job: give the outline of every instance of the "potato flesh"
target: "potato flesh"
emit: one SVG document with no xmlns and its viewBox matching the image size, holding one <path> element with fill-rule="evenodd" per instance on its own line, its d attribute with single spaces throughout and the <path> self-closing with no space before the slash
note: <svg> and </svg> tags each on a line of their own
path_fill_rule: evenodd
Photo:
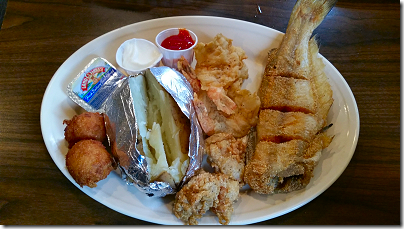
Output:
<svg viewBox="0 0 404 229">
<path fill-rule="evenodd" d="M 146 158 L 148 164 L 155 164 L 156 162 L 155 158 L 151 153 L 149 147 L 146 137 L 148 133 L 147 122 L 147 115 L 148 99 L 146 89 L 146 82 L 144 77 L 133 77 L 129 79 L 129 85 L 132 92 L 138 92 L 136 93 L 132 93 L 133 103 L 134 108 L 140 135 L 142 139 L 142 144 L 144 155 Z"/>
<path fill-rule="evenodd" d="M 135 113 L 139 127 L 139 133 L 142 138 L 143 149 L 148 165 L 149 173 L 151 182 L 158 180 L 169 182 L 173 179 L 175 183 L 179 183 L 184 175 L 188 166 L 189 160 L 186 152 L 181 152 L 181 144 L 179 136 L 180 129 L 177 125 L 173 116 L 172 105 L 177 106 L 175 102 L 167 92 L 162 87 L 152 75 L 144 76 L 140 75 L 129 79 L 134 105 Z M 171 179 L 167 174 L 159 176 L 166 172 L 173 178 Z"/>
<path fill-rule="evenodd" d="M 154 122 L 152 128 L 148 133 L 147 138 L 151 147 L 154 149 L 154 156 L 157 161 L 156 163 L 150 165 L 151 169 L 150 170 L 151 176 L 152 178 L 157 177 L 162 173 L 165 171 L 168 171 L 168 165 L 163 142 L 162 136 L 161 129 L 159 124 Z"/>
</svg>

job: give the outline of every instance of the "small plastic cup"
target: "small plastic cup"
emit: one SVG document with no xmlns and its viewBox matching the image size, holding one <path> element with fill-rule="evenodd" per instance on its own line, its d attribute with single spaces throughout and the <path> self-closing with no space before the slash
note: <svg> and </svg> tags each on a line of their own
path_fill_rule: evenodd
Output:
<svg viewBox="0 0 404 229">
<path fill-rule="evenodd" d="M 186 29 L 190 34 L 194 42 L 194 43 L 190 48 L 182 50 L 173 50 L 167 49 L 161 46 L 162 42 L 168 37 L 175 35 L 178 35 L 179 33 L 180 28 L 170 28 L 162 31 L 156 36 L 155 41 L 156 44 L 160 51 L 163 55 L 162 61 L 163 65 L 173 68 L 177 69 L 177 63 L 179 59 L 180 59 L 182 55 L 191 65 L 193 60 L 194 55 L 194 51 L 193 49 L 197 43 L 198 39 L 196 35 L 191 31 L 187 29 Z"/>
<path fill-rule="evenodd" d="M 160 65 L 160 61 L 163 56 L 162 54 L 154 43 L 144 39 L 136 38 L 127 40 L 121 44 L 116 53 L 116 61 L 119 66 L 123 69 L 130 75 L 135 75 L 138 73 L 143 72 L 147 69 L 152 67 L 156 67 Z"/>
</svg>

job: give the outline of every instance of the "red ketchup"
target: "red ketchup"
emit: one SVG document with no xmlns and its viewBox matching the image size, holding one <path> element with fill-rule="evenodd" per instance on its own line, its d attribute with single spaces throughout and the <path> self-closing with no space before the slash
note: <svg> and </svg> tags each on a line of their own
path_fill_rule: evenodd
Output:
<svg viewBox="0 0 404 229">
<path fill-rule="evenodd" d="M 163 40 L 163 41 L 161 44 L 161 46 L 167 49 L 174 50 L 184 50 L 190 48 L 195 42 L 192 38 L 189 32 L 185 29 L 179 29 L 179 34 L 170 36 Z"/>
</svg>

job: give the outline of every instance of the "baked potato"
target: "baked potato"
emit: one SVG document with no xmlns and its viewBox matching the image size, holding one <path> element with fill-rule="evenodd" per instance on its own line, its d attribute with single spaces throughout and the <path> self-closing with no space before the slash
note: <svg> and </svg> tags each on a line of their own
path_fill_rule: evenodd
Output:
<svg viewBox="0 0 404 229">
<path fill-rule="evenodd" d="M 190 122 L 188 118 L 184 115 L 175 101 L 171 96 L 157 81 L 152 74 L 146 74 L 144 75 L 138 75 L 129 78 L 129 86 L 131 91 L 136 120 L 138 127 L 138 139 L 141 143 L 138 149 L 142 155 L 146 158 L 150 182 L 159 181 L 167 182 L 174 188 L 178 185 L 184 176 L 188 167 L 189 162 L 188 149 L 189 151 Z"/>
</svg>

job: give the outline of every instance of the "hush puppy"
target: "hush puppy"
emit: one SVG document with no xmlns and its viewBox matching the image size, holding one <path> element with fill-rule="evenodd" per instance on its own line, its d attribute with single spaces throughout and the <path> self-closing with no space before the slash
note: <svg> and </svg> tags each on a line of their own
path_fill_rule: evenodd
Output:
<svg viewBox="0 0 404 229">
<path fill-rule="evenodd" d="M 114 162 L 111 155 L 108 152 L 105 147 L 101 142 L 95 140 L 89 139 L 91 140 L 82 140 L 73 145 L 73 146 L 68 152 L 66 156 L 66 166 L 69 172 L 73 178 L 81 187 L 86 186 L 92 188 L 97 186 L 97 182 L 106 178 L 113 169 Z"/>
<path fill-rule="evenodd" d="M 81 140 L 88 139 L 99 140 L 97 141 L 104 142 L 106 139 L 106 132 L 103 115 L 99 113 L 93 112 L 86 112 L 79 115 L 75 115 L 71 120 L 64 120 L 62 123 L 68 125 L 65 127 L 64 134 L 65 138 L 68 143 L 68 147 L 69 149 L 77 142 Z"/>
</svg>

